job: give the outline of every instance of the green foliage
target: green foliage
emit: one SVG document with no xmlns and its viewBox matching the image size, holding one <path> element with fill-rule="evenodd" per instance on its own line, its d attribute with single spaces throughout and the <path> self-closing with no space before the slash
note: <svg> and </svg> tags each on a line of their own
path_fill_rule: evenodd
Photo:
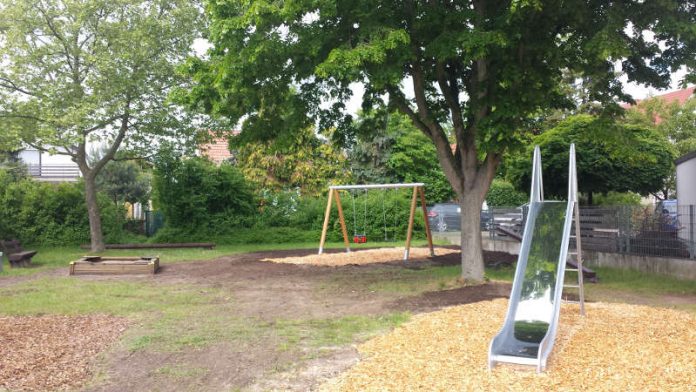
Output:
<svg viewBox="0 0 696 392">
<path fill-rule="evenodd" d="M 641 196 L 638 194 L 630 192 L 618 192 L 610 191 L 605 194 L 597 195 L 594 199 L 594 203 L 597 205 L 611 206 L 618 205 L 633 205 L 637 206 L 641 204 Z"/>
<path fill-rule="evenodd" d="M 349 154 L 349 158 L 354 176 L 358 183 L 399 183 L 422 182 L 426 184 L 426 199 L 431 203 L 451 200 L 454 196 L 454 191 L 442 171 L 437 159 L 435 147 L 422 132 L 418 130 L 406 116 L 397 112 L 387 114 L 382 111 L 362 115 L 358 127 L 358 134 Z"/>
<path fill-rule="evenodd" d="M 293 134 L 291 140 L 257 141 L 250 141 L 239 143 L 234 138 L 230 141 L 235 151 L 236 166 L 240 169 L 246 178 L 254 184 L 255 189 L 276 192 L 288 189 L 299 189 L 303 194 L 314 196 L 324 191 L 330 183 L 347 183 L 350 177 L 344 154 L 331 143 L 321 140 L 315 135 L 313 127 L 307 127 Z"/>
<path fill-rule="evenodd" d="M 528 202 L 529 197 L 525 194 L 516 190 L 513 184 L 504 180 L 496 179 L 493 181 L 486 197 L 486 202 L 489 207 L 501 207 L 518 206 Z"/>
<path fill-rule="evenodd" d="M 253 216 L 235 216 L 222 219 L 201 211 L 202 217 L 208 217 L 209 224 L 199 226 L 188 224 L 174 225 L 168 219 L 166 227 L 158 231 L 151 241 L 156 242 L 212 241 L 222 244 L 236 244 L 316 242 L 320 236 L 327 200 L 323 197 L 300 197 L 297 192 L 283 192 L 264 195 L 264 202 Z M 385 241 L 385 224 L 386 226 L 386 241 L 401 241 L 405 239 L 410 205 L 410 192 L 372 190 L 366 194 L 362 192 L 342 192 L 342 201 L 348 233 L 351 241 L 354 234 L 365 234 L 370 242 Z M 331 223 L 328 235 L 328 241 L 342 241 L 342 235 L 334 200 L 331 215 Z M 425 238 L 422 214 L 418 209 L 415 221 L 414 238 L 418 239 Z"/>
<path fill-rule="evenodd" d="M 77 183 L 50 184 L 27 179 L 16 181 L 5 171 L 0 170 L 0 203 L 3 207 L 0 211 L 0 239 L 16 238 L 28 245 L 52 246 L 88 242 L 90 237 L 86 205 L 82 185 Z M 99 194 L 99 204 L 102 211 L 105 236 L 110 242 L 118 242 L 125 234 L 122 229 L 124 218 L 124 211 L 113 205 L 105 195 Z"/>
<path fill-rule="evenodd" d="M 671 172 L 673 155 L 671 147 L 665 137 L 653 130 L 638 126 L 617 124 L 609 121 L 587 115 L 577 115 L 564 120 L 555 127 L 537 136 L 524 154 L 518 155 L 512 163 L 508 175 L 518 189 L 528 189 L 531 175 L 531 158 L 534 145 L 539 145 L 541 149 L 545 192 L 547 196 L 567 198 L 568 154 L 570 144 L 575 142 L 577 154 L 578 190 L 583 193 L 605 193 L 610 191 L 646 194 L 660 190 L 665 180 Z"/>
<path fill-rule="evenodd" d="M 148 202 L 150 194 L 150 177 L 143 171 L 141 167 L 134 162 L 130 161 L 110 161 L 99 174 L 95 180 L 100 191 L 104 192 L 115 203 L 121 203 L 125 202 L 132 203 L 140 202 L 144 204 Z"/>
<path fill-rule="evenodd" d="M 156 204 L 163 213 L 168 226 L 193 232 L 200 230 L 204 231 L 208 228 L 237 227 L 249 221 L 254 211 L 254 197 L 250 186 L 241 173 L 234 167 L 228 164 L 217 166 L 203 158 L 182 159 L 165 151 L 157 159 L 154 176 L 154 199 Z"/>
<path fill-rule="evenodd" d="M 175 71 L 176 66 L 188 53 L 198 30 L 201 15 L 195 4 L 186 0 L 49 0 L 40 2 L 0 0 L 0 28 L 3 32 L 3 39 L 0 43 L 0 54 L 4 61 L 0 74 L 0 122 L 4 132 L 14 133 L 20 138 L 40 146 L 74 146 L 66 152 L 81 160 L 86 159 L 84 141 L 95 138 L 118 149 L 121 142 L 117 135 L 123 134 L 129 147 L 149 151 L 153 135 L 171 136 L 182 135 L 182 130 L 191 128 L 184 125 L 180 111 L 165 100 L 170 89 L 185 82 Z"/>
</svg>

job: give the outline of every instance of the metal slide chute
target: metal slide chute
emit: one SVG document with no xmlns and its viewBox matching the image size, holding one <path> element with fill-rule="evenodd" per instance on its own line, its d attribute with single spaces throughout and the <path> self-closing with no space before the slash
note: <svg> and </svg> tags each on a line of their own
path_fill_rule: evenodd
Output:
<svg viewBox="0 0 696 392">
<path fill-rule="evenodd" d="M 571 144 L 569 164 L 569 194 L 567 202 L 551 201 L 544 201 L 540 151 L 538 146 L 534 149 L 532 184 L 530 199 L 530 206 L 524 230 L 508 309 L 503 327 L 491 342 L 489 350 L 489 369 L 501 362 L 535 366 L 538 372 L 545 370 L 548 357 L 552 349 L 557 331 L 562 291 L 574 209 L 577 201 L 577 188 L 575 164 L 575 147 Z"/>
</svg>

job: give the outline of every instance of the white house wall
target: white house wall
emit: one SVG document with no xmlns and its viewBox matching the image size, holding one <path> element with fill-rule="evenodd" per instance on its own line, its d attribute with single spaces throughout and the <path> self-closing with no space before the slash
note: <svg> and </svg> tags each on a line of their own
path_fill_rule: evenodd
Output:
<svg viewBox="0 0 696 392">
<path fill-rule="evenodd" d="M 687 206 L 691 205 L 696 206 L 696 156 L 688 160 L 678 163 L 676 169 L 676 179 L 677 195 L 679 210 L 681 214 L 680 219 L 682 227 L 688 228 L 680 231 L 680 237 L 686 239 L 690 236 L 689 228 L 696 223 L 691 221 L 692 217 L 689 216 L 689 210 Z"/>
</svg>

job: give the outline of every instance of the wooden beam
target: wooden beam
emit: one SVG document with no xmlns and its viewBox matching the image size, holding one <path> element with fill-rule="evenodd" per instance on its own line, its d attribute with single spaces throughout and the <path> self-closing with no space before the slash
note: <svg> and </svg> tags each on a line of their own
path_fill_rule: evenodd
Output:
<svg viewBox="0 0 696 392">
<path fill-rule="evenodd" d="M 429 224 L 426 201 L 424 191 L 422 187 L 418 187 L 418 191 L 420 195 L 421 207 L 422 207 L 424 223 L 425 227 L 426 235 L 431 257 L 435 255 L 430 226 Z"/>
<path fill-rule="evenodd" d="M 339 191 L 334 189 L 333 192 L 335 192 L 334 196 L 336 200 L 339 217 L 339 219 L 341 226 L 344 243 L 346 248 L 346 252 L 350 252 L 350 245 L 348 237 L 346 225 L 343 211 L 340 196 Z"/>
<path fill-rule="evenodd" d="M 417 201 L 418 188 L 414 186 L 410 208 L 410 212 L 408 226 L 406 242 L 405 247 L 404 260 L 408 260 L 410 252 L 410 247 L 412 236 L 414 220 L 415 213 Z"/>
<path fill-rule="evenodd" d="M 320 256 L 323 252 L 324 247 L 330 219 L 331 208 L 334 190 L 330 190 L 329 192 L 327 205 L 326 207 L 323 225 L 318 253 Z"/>
</svg>

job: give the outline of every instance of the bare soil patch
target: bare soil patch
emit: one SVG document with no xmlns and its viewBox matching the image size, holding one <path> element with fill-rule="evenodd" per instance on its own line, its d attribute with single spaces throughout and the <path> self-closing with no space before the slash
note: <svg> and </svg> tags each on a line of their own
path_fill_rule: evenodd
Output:
<svg viewBox="0 0 696 392">
<path fill-rule="evenodd" d="M 696 316 L 672 310 L 620 304 L 593 303 L 587 305 L 587 318 L 579 317 L 577 306 L 569 305 L 562 308 L 561 325 L 554 350 L 546 373 L 540 375 L 514 367 L 500 365 L 491 372 L 487 371 L 487 351 L 490 340 L 501 327 L 508 301 L 500 299 L 452 307 L 432 313 L 418 315 L 412 321 L 388 334 L 372 339 L 359 347 L 363 360 L 349 371 L 324 385 L 321 389 L 332 391 L 401 391 L 406 386 L 411 390 L 475 390 L 508 391 L 513 385 L 515 390 L 600 390 L 604 391 L 637 390 L 690 391 L 696 383 Z"/>
<path fill-rule="evenodd" d="M 118 338 L 127 326 L 127 321 L 121 317 L 97 316 L 0 317 L 0 389 L 34 391 L 61 390 L 80 386 L 92 374 L 91 363 L 96 355 L 104 350 Z"/>
</svg>

